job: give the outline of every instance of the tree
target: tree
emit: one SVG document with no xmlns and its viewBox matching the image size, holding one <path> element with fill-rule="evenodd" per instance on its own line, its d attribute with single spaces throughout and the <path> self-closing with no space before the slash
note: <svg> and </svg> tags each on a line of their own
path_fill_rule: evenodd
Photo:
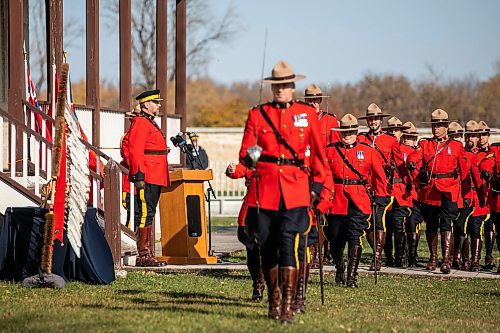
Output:
<svg viewBox="0 0 500 333">
<path fill-rule="evenodd" d="M 236 31 L 236 17 L 234 7 L 230 6 L 222 17 L 218 19 L 211 14 L 209 2 L 201 0 L 189 0 L 187 4 L 187 60 L 189 75 L 198 76 L 204 74 L 204 69 L 211 59 L 211 53 L 215 45 L 229 43 Z M 144 89 L 150 89 L 156 87 L 156 0 L 134 0 L 132 4 L 132 55 L 134 63 L 138 66 L 138 83 Z M 175 15 L 176 1 L 170 1 L 168 15 L 168 57 L 167 61 L 170 81 L 174 80 L 175 70 Z M 103 15 L 108 22 L 107 26 L 111 33 L 116 33 L 118 5 L 118 0 L 104 3 Z"/>
</svg>

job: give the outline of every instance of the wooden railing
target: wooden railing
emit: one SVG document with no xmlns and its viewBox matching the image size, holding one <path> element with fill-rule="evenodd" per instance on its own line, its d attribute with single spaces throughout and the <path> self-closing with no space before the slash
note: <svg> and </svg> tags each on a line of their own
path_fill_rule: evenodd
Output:
<svg viewBox="0 0 500 333">
<path fill-rule="evenodd" d="M 26 124 L 21 123 L 4 110 L 0 109 L 0 165 L 3 172 L 2 176 L 10 178 L 9 183 L 18 190 L 31 197 L 39 200 L 41 186 L 49 181 L 51 172 L 52 146 L 51 137 L 54 137 L 54 120 L 45 113 L 32 106 L 28 102 L 22 101 L 25 108 Z M 96 157 L 96 169 L 90 169 L 92 206 L 104 214 L 105 226 L 105 235 L 112 250 L 115 265 L 120 265 L 121 257 L 121 231 L 126 233 L 133 239 L 134 233 L 124 225 L 127 214 L 121 214 L 125 209 L 121 206 L 122 180 L 122 175 L 128 175 L 128 169 L 117 163 L 109 156 L 82 139 L 82 141 L 88 151 L 92 151 Z M 131 182 L 130 210 L 134 212 L 134 186 Z M 38 115 L 41 120 L 41 130 L 34 124 Z M 7 150 L 8 161 L 4 161 L 4 150 Z M 101 184 L 104 184 L 104 192 L 102 196 Z M 4 142 L 4 138 L 8 138 L 9 142 Z M 130 219 L 133 220 L 133 214 L 130 214 Z M 8 135 L 4 132 L 6 128 L 8 131 Z M 19 136 L 22 140 L 16 140 Z"/>
</svg>

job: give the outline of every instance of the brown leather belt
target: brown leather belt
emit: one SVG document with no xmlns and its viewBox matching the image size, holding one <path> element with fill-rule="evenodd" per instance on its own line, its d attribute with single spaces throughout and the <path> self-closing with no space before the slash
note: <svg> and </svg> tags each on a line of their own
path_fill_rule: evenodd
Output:
<svg viewBox="0 0 500 333">
<path fill-rule="evenodd" d="M 436 173 L 431 175 L 431 178 L 439 179 L 448 178 L 455 178 L 457 176 L 457 172 L 455 170 L 454 172 L 446 173 Z"/>
<path fill-rule="evenodd" d="M 368 182 L 365 180 L 353 179 L 349 179 L 345 178 L 345 179 L 338 178 L 334 178 L 334 182 L 335 184 L 352 185 L 364 185 Z"/>
<path fill-rule="evenodd" d="M 259 162 L 262 162 L 275 163 L 278 165 L 294 165 L 299 167 L 303 167 L 304 162 L 303 160 L 299 160 L 284 158 L 266 155 L 262 155 L 259 159 Z"/>
<path fill-rule="evenodd" d="M 168 150 L 155 150 L 145 149 L 144 152 L 145 155 L 166 155 L 168 154 Z"/>
</svg>

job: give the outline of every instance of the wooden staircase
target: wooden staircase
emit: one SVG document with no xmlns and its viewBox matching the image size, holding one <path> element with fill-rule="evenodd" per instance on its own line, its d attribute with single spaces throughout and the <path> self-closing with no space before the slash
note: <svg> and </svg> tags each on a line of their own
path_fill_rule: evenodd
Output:
<svg viewBox="0 0 500 333">
<path fill-rule="evenodd" d="M 7 207 L 22 206 L 37 206 L 41 203 L 40 188 L 49 181 L 51 173 L 52 142 L 46 138 L 46 128 L 52 128 L 52 138 L 55 121 L 45 113 L 33 107 L 28 102 L 23 101 L 27 122 L 21 123 L 0 107 L 0 215 L 4 212 Z M 91 189 L 92 206 L 98 208 L 98 219 L 112 252 L 115 266 L 121 266 L 122 257 L 136 254 L 134 233 L 125 226 L 127 213 L 121 204 L 121 188 L 122 174 L 128 174 L 128 170 L 101 151 L 87 142 L 83 141 L 88 151 L 95 152 L 97 165 L 95 170 L 90 170 L 92 188 Z M 41 115 L 43 125 L 41 134 L 36 131 L 34 125 L 35 114 Z M 133 211 L 133 194 L 131 200 L 131 211 Z M 102 170 L 101 165 L 105 166 L 103 174 L 97 170 Z M 133 190 L 133 182 L 130 186 Z"/>
</svg>

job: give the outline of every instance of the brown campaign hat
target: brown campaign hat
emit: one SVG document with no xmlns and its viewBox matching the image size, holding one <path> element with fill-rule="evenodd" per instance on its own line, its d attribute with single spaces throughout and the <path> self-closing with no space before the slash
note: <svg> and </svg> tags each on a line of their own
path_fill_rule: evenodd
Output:
<svg viewBox="0 0 500 333">
<path fill-rule="evenodd" d="M 329 95 L 323 95 L 321 90 L 320 87 L 315 84 L 311 84 L 305 89 L 305 93 L 303 97 L 305 99 L 322 98 L 329 97 Z"/>
<path fill-rule="evenodd" d="M 418 136 L 418 132 L 416 126 L 411 122 L 407 122 L 402 126 L 407 126 L 408 128 L 404 130 L 403 131 L 403 135 L 410 136 Z"/>
<path fill-rule="evenodd" d="M 445 111 L 441 109 L 435 109 L 431 114 L 431 121 L 429 122 L 421 122 L 424 123 L 432 123 L 430 124 L 437 123 L 449 123 L 452 121 L 448 119 L 448 113 Z"/>
<path fill-rule="evenodd" d="M 386 127 L 382 127 L 382 130 L 387 131 L 385 130 L 396 129 L 404 130 L 409 129 L 409 127 L 402 124 L 402 121 L 398 118 L 394 116 L 393 116 L 387 120 L 387 125 Z"/>
<path fill-rule="evenodd" d="M 364 116 L 359 117 L 358 119 L 366 119 L 372 117 L 387 117 L 392 115 L 383 113 L 379 106 L 374 103 L 371 103 L 368 107 L 366 111 L 366 115 Z"/>
<path fill-rule="evenodd" d="M 330 130 L 337 131 L 351 131 L 358 130 L 359 126 L 358 121 L 354 115 L 348 113 L 341 118 L 339 122 L 339 127 L 337 128 L 333 128 Z"/>
<path fill-rule="evenodd" d="M 457 135 L 457 134 L 461 135 L 464 133 L 464 129 L 463 128 L 460 124 L 454 121 L 453 121 L 449 123 L 448 128 L 447 134 L 450 135 Z"/>
<path fill-rule="evenodd" d="M 295 74 L 292 67 L 286 61 L 282 60 L 275 65 L 272 71 L 272 75 L 263 79 L 263 82 L 274 84 L 294 82 L 305 78 L 305 76 Z"/>
<path fill-rule="evenodd" d="M 480 134 L 481 130 L 478 123 L 477 122 L 473 120 L 470 120 L 466 123 L 465 128 L 465 134 Z"/>
<path fill-rule="evenodd" d="M 488 133 L 490 133 L 491 132 L 489 127 L 486 122 L 482 121 L 481 120 L 478 124 L 480 131 L 481 134 Z"/>
</svg>

